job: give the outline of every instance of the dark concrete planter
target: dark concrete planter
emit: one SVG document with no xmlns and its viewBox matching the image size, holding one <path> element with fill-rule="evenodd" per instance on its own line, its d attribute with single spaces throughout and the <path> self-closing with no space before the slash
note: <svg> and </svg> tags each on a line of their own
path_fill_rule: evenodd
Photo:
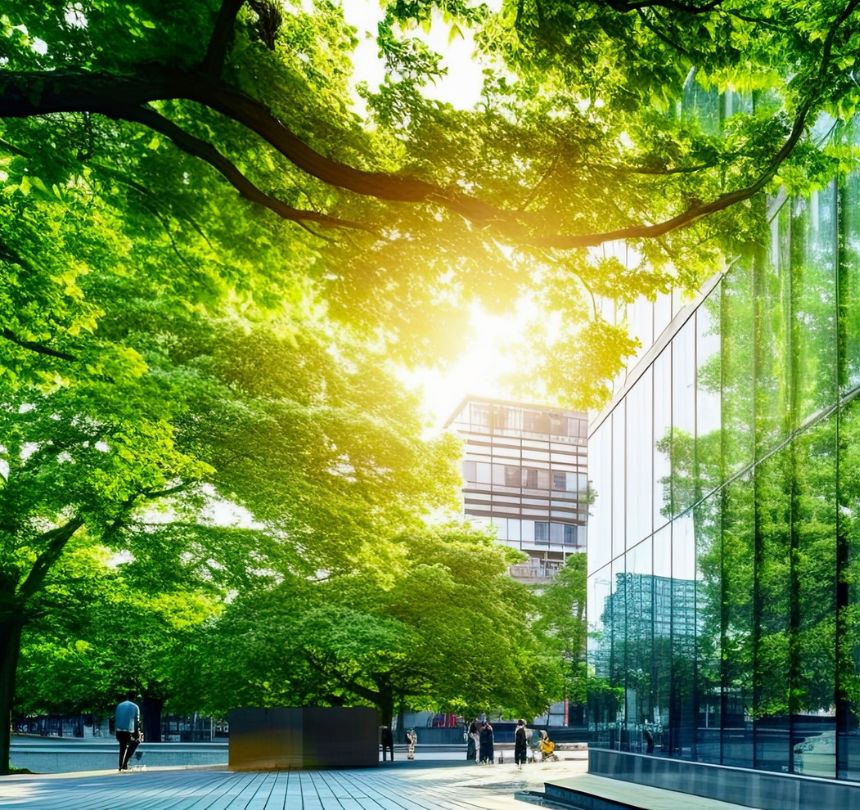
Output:
<svg viewBox="0 0 860 810">
<path fill-rule="evenodd" d="M 376 711 L 369 708 L 312 708 L 245 708 L 233 710 L 229 713 L 229 767 L 239 770 L 263 770 L 374 767 L 378 765 L 378 731 Z"/>
</svg>

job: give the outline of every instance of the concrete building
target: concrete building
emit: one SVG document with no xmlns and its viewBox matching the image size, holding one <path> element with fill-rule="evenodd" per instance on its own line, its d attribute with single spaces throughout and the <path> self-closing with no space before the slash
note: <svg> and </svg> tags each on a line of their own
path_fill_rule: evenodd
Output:
<svg viewBox="0 0 860 810">
<path fill-rule="evenodd" d="M 585 552 L 588 503 L 587 447 L 587 418 L 584 412 L 555 410 L 533 405 L 467 396 L 445 424 L 464 439 L 463 476 L 463 512 L 474 522 L 495 526 L 499 542 L 523 551 L 529 556 L 526 563 L 512 567 L 512 575 L 523 582 L 548 582 L 570 554 Z"/>
</svg>

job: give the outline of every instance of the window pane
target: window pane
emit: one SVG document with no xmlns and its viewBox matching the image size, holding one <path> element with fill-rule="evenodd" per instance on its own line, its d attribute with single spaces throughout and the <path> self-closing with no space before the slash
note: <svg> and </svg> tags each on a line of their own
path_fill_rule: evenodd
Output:
<svg viewBox="0 0 860 810">
<path fill-rule="evenodd" d="M 841 369 L 839 379 L 843 391 L 851 390 L 860 384 L 860 172 L 856 171 L 848 175 L 842 185 L 841 197 L 842 229 L 842 246 L 839 281 L 840 309 L 840 334 L 844 347 L 840 360 Z M 844 139 L 848 144 L 860 145 L 860 125 L 856 122 L 845 131 Z"/>
<path fill-rule="evenodd" d="M 671 516 L 671 472 L 670 453 L 672 436 L 671 429 L 671 349 L 666 349 L 658 356 L 653 365 L 654 413 L 653 439 L 654 445 L 653 455 L 654 507 L 654 527 L 657 528 L 667 522 Z"/>
<path fill-rule="evenodd" d="M 843 688 L 844 712 L 840 718 L 839 739 L 839 777 L 860 781 L 860 688 L 844 688 L 850 684 L 860 684 L 860 508 L 860 474 L 860 399 L 854 398 L 842 411 L 840 423 L 839 491 L 839 532 L 843 545 L 844 560 L 841 579 L 845 584 L 839 609 L 839 681 Z"/>
<path fill-rule="evenodd" d="M 625 499 L 625 435 L 625 403 L 623 400 L 614 410 L 611 417 L 613 427 L 612 452 L 612 557 L 623 554 L 625 547 L 625 516 L 626 512 Z"/>
<path fill-rule="evenodd" d="M 721 631 L 721 511 L 722 493 L 716 492 L 700 503 L 694 511 L 694 524 L 696 555 L 696 657 L 697 731 L 696 752 L 698 761 L 719 764 L 722 698 L 720 649 Z"/>
<path fill-rule="evenodd" d="M 723 459 L 725 473 L 730 476 L 753 462 L 753 366 L 752 343 L 753 332 L 752 257 L 742 257 L 722 283 L 722 312 L 721 321 L 723 381 L 722 402 Z"/>
<path fill-rule="evenodd" d="M 693 462 L 695 426 L 695 319 L 690 319 L 682 328 L 672 343 L 672 512 L 677 515 L 690 507 L 694 500 Z"/>
<path fill-rule="evenodd" d="M 793 322 L 792 348 L 796 374 L 795 380 L 797 409 L 795 424 L 800 425 L 810 416 L 833 404 L 835 396 L 836 351 L 835 308 L 835 183 L 828 188 L 813 192 L 809 200 L 797 201 L 793 209 L 791 251 L 792 255 L 791 294 L 793 306 L 792 318 Z"/>
<path fill-rule="evenodd" d="M 721 371 L 720 348 L 720 289 L 718 285 L 698 309 L 696 315 L 696 429 L 695 458 L 697 485 L 694 499 L 699 500 L 721 484 L 722 467 L 721 448 Z"/>
<path fill-rule="evenodd" d="M 612 603 L 610 598 L 611 576 L 610 566 L 606 566 L 590 576 L 588 582 L 587 610 L 588 628 L 588 662 L 593 674 L 594 686 L 589 692 L 588 701 L 589 722 L 593 731 L 594 744 L 604 747 L 613 747 L 616 740 L 615 728 L 618 710 L 618 692 L 611 688 L 612 680 L 611 670 L 612 652 Z"/>
<path fill-rule="evenodd" d="M 655 753 L 671 754 L 671 750 L 668 736 L 672 665 L 671 652 L 671 629 L 672 625 L 671 606 L 672 586 L 671 569 L 671 526 L 667 526 L 655 533 L 653 540 L 654 604 L 654 664 L 653 687 L 653 720 L 655 724 Z"/>
<path fill-rule="evenodd" d="M 611 426 L 612 422 L 611 417 L 605 420 L 592 435 L 589 444 L 589 469 L 594 495 L 594 502 L 591 506 L 588 523 L 589 531 L 588 566 L 590 571 L 597 570 L 610 561 L 611 552 L 612 486 L 612 476 L 611 455 L 612 441 Z"/>
<path fill-rule="evenodd" d="M 669 740 L 673 756 L 688 759 L 695 758 L 696 721 L 695 684 L 695 649 L 696 627 L 695 600 L 695 545 L 692 514 L 687 512 L 672 523 L 672 679 L 670 701 L 670 731 Z"/>
<path fill-rule="evenodd" d="M 649 367 L 627 396 L 627 414 L 626 495 L 627 499 L 626 516 L 626 547 L 631 547 L 652 533 L 652 502 L 653 488 L 651 446 L 652 419 L 651 415 L 652 397 L 652 372 Z"/>
<path fill-rule="evenodd" d="M 485 404 L 473 403 L 470 404 L 471 422 L 472 428 L 489 428 L 490 418 L 490 412 L 489 407 Z"/>
<path fill-rule="evenodd" d="M 795 568 L 797 581 L 797 681 L 792 684 L 793 743 L 795 752 L 794 771 L 808 775 L 834 778 L 835 774 L 835 715 L 833 710 L 836 692 L 834 657 L 835 645 L 834 627 L 836 584 L 835 429 L 837 420 L 829 418 L 800 436 L 795 442 L 795 502 L 794 517 L 797 547 Z"/>
<path fill-rule="evenodd" d="M 756 268 L 756 295 L 759 302 L 758 308 L 756 374 L 756 411 L 757 453 L 759 457 L 775 447 L 786 437 L 791 424 L 788 414 L 790 383 L 790 296 L 791 282 L 790 255 L 790 205 L 785 204 L 771 224 L 771 244 L 769 261 L 760 261 Z"/>
<path fill-rule="evenodd" d="M 760 551 L 760 562 L 757 572 L 759 623 L 754 677 L 755 691 L 755 763 L 758 768 L 777 771 L 788 771 L 790 766 L 790 748 L 789 733 L 791 718 L 789 695 L 791 671 L 790 650 L 792 586 L 791 579 L 792 541 L 791 520 L 791 449 L 787 447 L 758 465 L 755 472 L 756 526 Z"/>
<path fill-rule="evenodd" d="M 638 545 L 627 554 L 627 570 L 625 575 L 626 591 L 625 601 L 627 614 L 625 647 L 626 665 L 626 728 L 629 750 L 642 753 L 654 753 L 654 710 L 652 690 L 653 666 L 653 601 L 654 579 L 652 571 L 651 538 Z"/>
<path fill-rule="evenodd" d="M 752 681 L 753 643 L 754 545 L 753 485 L 750 476 L 743 476 L 726 485 L 722 526 L 722 570 L 725 625 L 721 660 L 723 667 L 723 708 L 722 764 L 743 767 L 753 767 L 752 726 L 753 708 L 753 685 Z"/>
</svg>

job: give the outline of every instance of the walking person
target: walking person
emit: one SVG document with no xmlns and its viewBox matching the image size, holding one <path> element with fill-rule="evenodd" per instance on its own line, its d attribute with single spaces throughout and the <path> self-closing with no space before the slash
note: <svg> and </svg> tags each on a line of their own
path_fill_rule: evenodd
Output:
<svg viewBox="0 0 860 810">
<path fill-rule="evenodd" d="M 126 699 L 117 705 L 115 713 L 115 735 L 119 744 L 119 772 L 128 771 L 128 763 L 135 750 L 144 738 L 142 730 L 140 708 L 134 701 L 135 694 L 132 690 L 126 694 Z"/>
<path fill-rule="evenodd" d="M 514 759 L 518 769 L 522 769 L 523 764 L 527 763 L 527 731 L 524 719 L 520 719 L 517 724 L 514 735 Z"/>
<path fill-rule="evenodd" d="M 410 760 L 414 760 L 415 756 L 415 750 L 417 742 L 417 734 L 414 729 L 411 729 L 406 732 L 407 750 L 407 758 Z"/>
</svg>

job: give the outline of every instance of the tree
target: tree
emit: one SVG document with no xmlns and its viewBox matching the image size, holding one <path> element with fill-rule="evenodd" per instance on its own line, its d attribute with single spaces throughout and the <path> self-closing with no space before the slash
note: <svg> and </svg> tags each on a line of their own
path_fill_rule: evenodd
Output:
<svg viewBox="0 0 860 810">
<path fill-rule="evenodd" d="M 118 696 L 133 688 L 143 699 L 143 723 L 146 740 L 153 742 L 161 741 L 161 708 L 172 693 L 172 662 L 186 654 L 195 628 L 220 611 L 222 596 L 211 581 L 161 582 L 158 588 L 143 582 L 134 570 L 140 565 L 118 563 L 86 542 L 67 550 L 52 575 L 55 583 L 45 601 L 50 600 L 49 608 L 31 621 L 24 634 L 17 683 L 17 711 L 22 714 L 69 713 L 111 714 Z"/>
<path fill-rule="evenodd" d="M 859 93 L 849 71 L 857 49 L 856 0 L 838 5 L 778 0 L 704 2 L 505 2 L 496 13 L 467 2 L 390 4 L 382 17 L 378 42 L 390 73 L 377 94 L 365 93 L 372 120 L 364 121 L 350 110 L 350 55 L 356 39 L 337 8 L 322 3 L 308 11 L 263 0 L 188 3 L 149 2 L 128 6 L 25 2 L 3 18 L 7 58 L 0 74 L 0 104 L 6 153 L 39 164 L 38 171 L 7 171 L 12 186 L 59 188 L 81 174 L 139 196 L 171 233 L 187 234 L 207 194 L 225 198 L 222 186 L 287 222 L 311 230 L 323 260 L 313 270 L 337 314 L 398 335 L 401 350 L 426 349 L 434 331 L 452 333 L 455 291 L 501 306 L 541 280 L 542 298 L 569 315 L 556 356 L 566 361 L 591 361 L 592 378 L 561 391 L 591 405 L 607 394 L 603 383 L 632 348 L 621 329 L 601 321 L 589 327 L 591 295 L 652 296 L 671 285 L 690 287 L 720 264 L 718 237 L 757 230 L 762 222 L 749 202 L 757 193 L 829 171 L 839 158 L 816 146 L 806 134 L 821 110 L 846 119 L 855 109 Z M 452 24 L 472 26 L 489 67 L 481 109 L 466 113 L 424 99 L 420 88 L 440 74 L 439 59 L 410 35 L 411 25 L 432 23 L 438 7 Z M 702 116 L 679 112 L 678 103 L 698 87 L 703 93 L 733 90 L 744 94 L 728 119 L 711 104 Z M 621 239 L 635 240 L 643 261 L 634 269 L 582 249 Z M 9 339 L 38 343 L 13 331 Z"/>
<path fill-rule="evenodd" d="M 337 573 L 358 564 L 386 566 L 386 548 L 376 535 L 380 525 L 415 525 L 425 509 L 445 503 L 454 492 L 453 442 L 423 442 L 413 400 L 401 395 L 370 353 L 304 328 L 285 333 L 173 311 L 168 300 L 152 300 L 139 277 L 133 291 L 120 284 L 105 297 L 96 341 L 115 354 L 131 356 L 130 371 L 117 362 L 109 380 L 86 368 L 64 380 L 16 377 L 0 409 L 3 460 L 0 565 L 4 581 L 0 620 L 3 644 L 0 708 L 6 717 L 12 705 L 22 633 L 30 623 L 55 611 L 70 577 L 63 554 L 80 544 L 81 554 L 127 553 L 124 576 L 145 595 L 107 604 L 97 622 L 108 635 L 119 611 L 127 620 L 140 602 L 138 652 L 114 676 L 149 688 L 151 698 L 165 699 L 152 672 L 143 672 L 160 653 L 142 650 L 158 633 L 140 625 L 168 621 L 170 612 L 156 606 L 160 593 L 180 596 L 188 580 L 219 599 L 263 564 L 305 575 L 324 568 Z M 211 525 L 205 514 L 215 496 L 246 508 L 255 527 L 230 531 Z M 1 760 L 8 762 L 8 725 L 3 723 Z M 48 370 L 72 361 L 44 355 Z M 165 502 L 162 514 L 152 510 L 159 501 Z M 122 372 L 122 397 L 115 395 Z"/>
<path fill-rule="evenodd" d="M 460 528 L 426 528 L 403 533 L 395 540 L 399 553 L 392 567 L 382 574 L 367 571 L 330 577 L 316 582 L 293 578 L 247 590 L 242 598 L 230 604 L 218 621 L 203 630 L 195 649 L 218 652 L 195 660 L 186 658 L 183 677 L 189 705 L 204 703 L 207 710 L 220 715 L 239 705 L 370 705 L 376 707 L 382 725 L 389 725 L 398 706 L 460 713 L 478 709 L 532 715 L 540 713 L 561 691 L 561 663 L 530 624 L 534 603 L 527 589 L 507 576 L 506 552 L 489 538 Z"/>
</svg>

